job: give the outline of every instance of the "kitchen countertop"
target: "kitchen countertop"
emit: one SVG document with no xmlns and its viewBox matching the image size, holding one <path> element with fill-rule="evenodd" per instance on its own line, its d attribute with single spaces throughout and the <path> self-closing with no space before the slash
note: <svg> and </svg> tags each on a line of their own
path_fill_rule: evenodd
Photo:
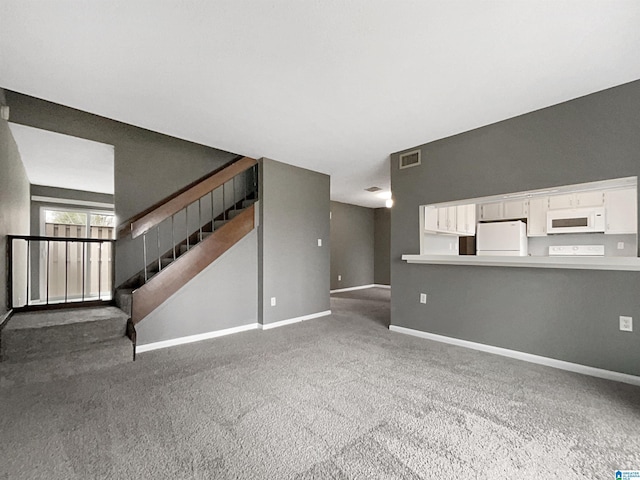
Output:
<svg viewBox="0 0 640 480">
<path fill-rule="evenodd" d="M 640 257 L 591 257 L 580 256 L 554 257 L 542 256 L 538 257 L 528 256 L 515 256 L 511 257 L 495 256 L 451 255 L 430 255 L 404 254 L 401 259 L 408 263 L 421 264 L 456 265 L 515 267 L 571 269 L 602 270 L 640 271 Z"/>
</svg>

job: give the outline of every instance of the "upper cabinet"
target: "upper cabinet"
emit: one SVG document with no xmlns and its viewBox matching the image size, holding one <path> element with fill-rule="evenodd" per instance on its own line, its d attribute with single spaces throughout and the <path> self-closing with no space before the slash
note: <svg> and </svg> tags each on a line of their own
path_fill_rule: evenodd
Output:
<svg viewBox="0 0 640 480">
<path fill-rule="evenodd" d="M 505 220 L 513 220 L 518 219 L 527 218 L 528 214 L 529 200 L 512 200 L 510 201 L 505 201 L 503 205 L 503 216 Z"/>
<path fill-rule="evenodd" d="M 476 220 L 475 216 L 476 204 L 469 204 L 467 205 L 457 205 L 439 207 L 431 206 L 425 206 L 424 211 L 424 232 L 431 233 L 447 234 L 465 236 L 475 234 L 475 226 Z"/>
<path fill-rule="evenodd" d="M 635 188 L 613 190 L 605 192 L 605 234 L 635 234 L 637 231 L 637 192 Z"/>
<path fill-rule="evenodd" d="M 503 202 L 494 202 L 480 205 L 479 210 L 479 221 L 485 221 L 498 220 L 502 219 L 503 211 Z"/>
<path fill-rule="evenodd" d="M 584 191 L 586 192 L 581 192 L 559 195 L 555 195 L 548 197 L 549 201 L 548 205 L 549 209 L 566 209 L 603 206 L 604 204 L 604 197 L 605 195 L 603 191 Z"/>
<path fill-rule="evenodd" d="M 479 221 L 511 220 L 527 218 L 528 214 L 528 200 L 512 200 L 508 201 L 504 201 L 481 204 L 479 210 Z"/>
<path fill-rule="evenodd" d="M 458 205 L 456 208 L 456 229 L 459 234 L 466 236 L 470 236 L 475 235 L 476 227 L 476 204 L 467 204 L 465 205 Z"/>
</svg>

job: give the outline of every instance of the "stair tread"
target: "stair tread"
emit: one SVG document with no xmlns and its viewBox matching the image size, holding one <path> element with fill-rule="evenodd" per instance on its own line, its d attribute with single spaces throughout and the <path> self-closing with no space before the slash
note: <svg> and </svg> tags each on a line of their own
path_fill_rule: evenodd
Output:
<svg viewBox="0 0 640 480">
<path fill-rule="evenodd" d="M 5 327 L 5 331 L 29 329 L 34 329 L 98 321 L 113 320 L 118 320 L 126 322 L 128 318 L 126 314 L 116 307 L 97 307 L 93 308 L 79 308 L 28 312 L 20 312 L 13 315 Z"/>
</svg>

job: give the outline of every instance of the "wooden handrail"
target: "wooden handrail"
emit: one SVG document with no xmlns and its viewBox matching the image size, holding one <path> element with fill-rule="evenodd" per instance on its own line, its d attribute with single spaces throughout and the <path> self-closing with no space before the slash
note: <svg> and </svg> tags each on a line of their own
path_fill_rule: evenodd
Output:
<svg viewBox="0 0 640 480">
<path fill-rule="evenodd" d="M 219 167 L 178 190 L 130 218 L 116 227 L 116 238 L 119 239 L 124 238 L 131 233 L 131 224 L 158 208 L 162 205 L 203 181 L 228 167 L 243 158 L 243 156 L 239 155 L 229 162 Z"/>
<path fill-rule="evenodd" d="M 161 201 L 119 225 L 116 231 L 118 240 L 131 234 L 133 238 L 138 236 L 170 216 L 176 213 L 203 196 L 232 178 L 236 175 L 256 164 L 257 160 L 247 157 L 241 157 L 190 184 Z M 207 185 L 210 189 L 206 192 L 202 185 Z M 178 208 L 171 213 L 165 213 Z"/>
<path fill-rule="evenodd" d="M 210 236 L 190 249 L 188 253 L 179 257 L 165 269 L 160 271 L 141 287 L 133 291 L 132 314 L 132 323 L 137 324 L 210 264 L 251 231 L 255 225 L 255 216 L 254 205 L 251 206 L 223 226 L 218 229 Z"/>
</svg>

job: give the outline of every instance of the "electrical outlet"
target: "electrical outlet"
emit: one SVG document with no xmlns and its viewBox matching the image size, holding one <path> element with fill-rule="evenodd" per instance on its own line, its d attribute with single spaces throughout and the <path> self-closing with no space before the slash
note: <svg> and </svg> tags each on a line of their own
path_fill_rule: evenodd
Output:
<svg viewBox="0 0 640 480">
<path fill-rule="evenodd" d="M 338 281 L 341 281 L 341 275 L 338 275 Z"/>
<path fill-rule="evenodd" d="M 319 247 L 322 246 L 322 239 L 318 239 L 318 245 Z"/>
<path fill-rule="evenodd" d="M 624 248 L 624 242 L 618 242 L 617 245 L 617 249 L 619 250 L 623 250 Z"/>
<path fill-rule="evenodd" d="M 632 332 L 633 330 L 633 325 L 632 321 L 633 321 L 632 317 L 628 316 L 620 316 L 619 319 L 620 324 L 619 327 L 621 331 L 627 331 Z"/>
<path fill-rule="evenodd" d="M 271 304 L 272 308 L 274 306 L 276 306 L 276 297 L 271 297 Z"/>
<path fill-rule="evenodd" d="M 420 296 L 420 303 L 425 304 L 427 303 L 427 294 L 425 293 L 421 293 Z"/>
</svg>

